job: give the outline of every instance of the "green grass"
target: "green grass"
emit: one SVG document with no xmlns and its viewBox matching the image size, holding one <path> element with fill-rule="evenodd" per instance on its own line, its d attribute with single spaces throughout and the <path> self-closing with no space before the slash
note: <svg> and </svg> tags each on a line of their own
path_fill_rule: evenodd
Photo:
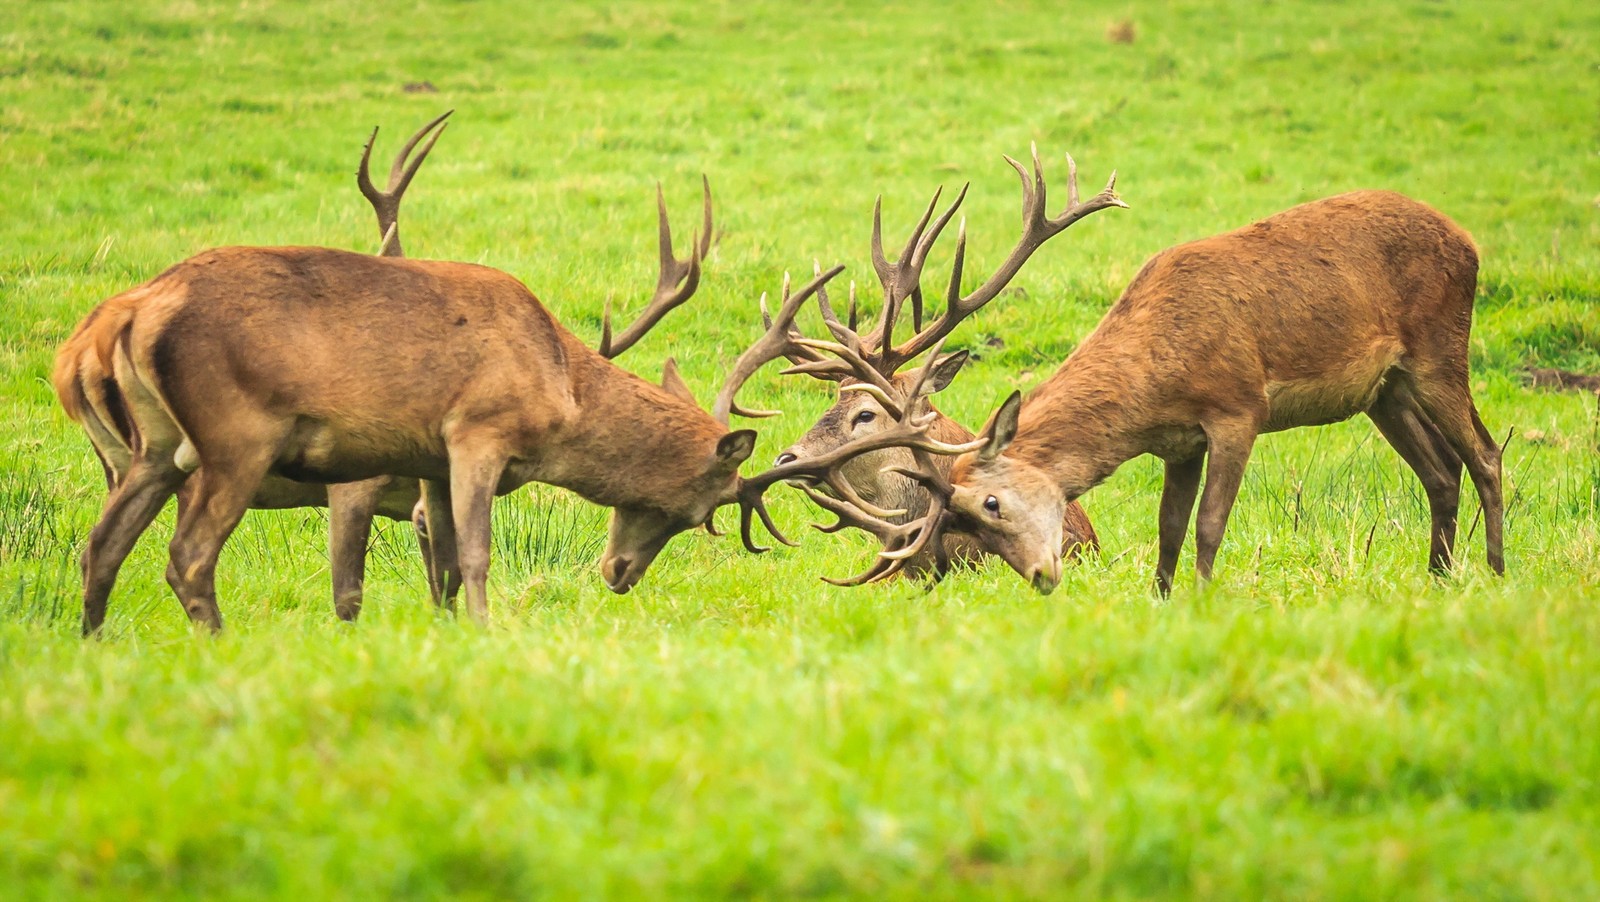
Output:
<svg viewBox="0 0 1600 902">
<path fill-rule="evenodd" d="M 962 896 L 1124 898 L 1595 898 L 1600 886 L 1600 420 L 1594 399 L 1526 390 L 1517 370 L 1532 363 L 1600 373 L 1599 7 L 1572 2 L 965 4 L 256 4 L 12 3 L 0 28 L 0 387 L 0 672 L 0 896 L 38 897 Z M 350 176 L 368 129 L 381 123 L 380 157 L 426 118 L 453 106 L 458 113 L 408 197 L 403 229 L 410 254 L 485 262 L 519 275 L 574 331 L 593 338 L 606 301 L 633 310 L 653 284 L 651 184 L 659 178 L 686 232 L 701 171 L 713 179 L 720 235 L 701 294 L 620 362 L 652 376 L 671 352 L 702 399 L 757 327 L 755 297 L 819 258 L 870 284 L 866 247 L 872 198 L 883 193 L 890 240 L 900 237 L 934 186 L 971 180 L 969 279 L 978 280 L 1015 239 L 1016 184 L 1000 157 L 1038 143 L 1058 192 L 1071 150 L 1091 191 L 1115 167 L 1131 210 L 1098 214 L 1055 241 L 959 339 L 983 352 L 941 403 L 974 423 L 1012 386 L 1033 386 L 1064 358 L 1150 253 L 1329 193 L 1383 186 L 1432 202 L 1474 233 L 1484 257 L 1474 337 L 1474 388 L 1486 421 L 1508 446 L 1507 578 L 1488 576 L 1471 491 L 1464 497 L 1461 575 L 1441 582 L 1424 576 L 1426 515 L 1417 484 L 1365 420 L 1269 437 L 1259 444 L 1211 586 L 1152 597 L 1158 464 L 1138 459 L 1084 499 L 1107 548 L 1044 599 L 1001 566 L 953 578 L 930 594 L 902 585 L 835 591 L 814 578 L 864 566 L 869 544 L 811 534 L 802 549 L 750 557 L 730 537 L 682 536 L 630 596 L 607 594 L 595 570 L 604 513 L 553 489 L 524 490 L 498 503 L 488 631 L 435 619 L 407 530 L 389 526 L 376 537 L 362 623 L 345 628 L 331 616 L 321 512 L 252 513 L 225 550 L 219 578 L 227 634 L 196 639 L 162 580 L 169 512 L 127 561 L 103 642 L 78 640 L 75 558 L 104 494 L 87 442 L 56 408 L 46 378 L 53 349 L 95 303 L 215 244 L 306 243 L 373 249 L 378 237 Z M 831 401 L 826 389 L 763 374 L 748 400 L 788 412 L 762 429 L 757 461 L 773 457 Z M 774 514 L 798 533 L 809 512 L 785 495 Z M 1104 37 L 1123 18 L 1137 26 L 1132 45 Z"/>
</svg>

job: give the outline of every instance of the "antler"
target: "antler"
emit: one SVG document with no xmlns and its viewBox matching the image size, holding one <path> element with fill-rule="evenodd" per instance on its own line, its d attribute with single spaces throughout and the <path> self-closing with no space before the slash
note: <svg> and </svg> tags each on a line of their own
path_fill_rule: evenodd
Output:
<svg viewBox="0 0 1600 902">
<path fill-rule="evenodd" d="M 970 295 L 960 296 L 966 244 L 965 220 L 960 224 L 944 312 L 929 326 L 923 327 L 923 299 L 920 284 L 929 251 L 965 199 L 967 185 L 937 220 L 933 217 L 942 193 L 936 191 L 896 259 L 889 260 L 883 246 L 880 197 L 874 207 L 871 246 L 874 269 L 885 297 L 876 328 L 864 337 L 855 332 L 854 286 L 849 325 L 839 322 L 822 297 L 818 300 L 826 323 L 838 342 L 870 366 L 877 376 L 867 376 L 854 359 L 792 359 L 797 365 L 788 371 L 826 379 L 857 378 L 883 386 L 901 367 L 947 337 L 960 322 L 994 299 L 1042 244 L 1092 212 L 1114 206 L 1128 206 L 1116 195 L 1114 171 L 1102 193 L 1080 203 L 1075 162 L 1069 154 L 1068 207 L 1054 219 L 1045 214 L 1046 188 L 1035 145 L 1032 178 L 1014 158 L 1004 157 L 1020 176 L 1023 190 L 1023 235 L 996 273 Z M 911 301 L 913 337 L 895 346 L 893 333 L 907 300 Z"/>
<path fill-rule="evenodd" d="M 657 184 L 660 270 L 654 295 L 644 311 L 613 340 L 609 301 L 603 314 L 602 335 L 598 350 L 601 356 L 610 359 L 626 351 L 671 311 L 689 299 L 698 287 L 701 263 L 709 251 L 713 228 L 712 201 L 708 178 L 703 174 L 703 212 L 701 229 L 695 237 L 690 256 L 681 260 L 674 256 L 669 219 L 660 184 Z"/>
<path fill-rule="evenodd" d="M 894 316 L 899 310 L 887 311 L 880 330 L 865 341 L 879 348 L 876 362 L 880 371 L 891 373 L 949 335 L 959 323 L 996 297 L 1042 244 L 1092 213 L 1112 207 L 1128 207 L 1115 191 L 1116 173 L 1112 173 L 1104 189 L 1088 201 L 1079 201 L 1076 164 L 1070 154 L 1066 155 L 1069 171 L 1068 204 L 1061 214 L 1052 218 L 1046 214 L 1046 186 L 1035 143 L 1032 148 L 1032 178 L 1020 163 L 1007 155 L 1005 159 L 1019 175 L 1023 193 L 1023 233 L 1016 245 L 993 275 L 969 295 L 961 296 L 960 288 L 965 252 L 965 223 L 960 227 L 946 299 L 945 309 L 938 319 L 903 344 L 896 346 L 890 342 Z M 921 259 L 913 259 L 920 273 Z"/>
<path fill-rule="evenodd" d="M 803 341 L 805 337 L 791 322 L 782 330 L 787 343 L 780 353 L 795 366 L 785 370 L 784 374 L 806 373 L 825 380 L 836 381 L 844 376 L 838 370 L 840 364 L 814 349 L 804 346 Z M 824 285 L 818 285 L 815 295 L 825 319 L 832 319 L 832 310 Z M 770 330 L 774 328 L 774 322 L 764 305 L 762 311 L 764 327 Z M 814 276 L 820 276 L 822 272 L 819 261 L 814 261 Z"/>
<path fill-rule="evenodd" d="M 364 147 L 357 174 L 358 187 L 371 205 L 377 217 L 379 230 L 383 237 L 380 256 L 403 256 L 398 229 L 398 216 L 401 200 L 412 179 L 446 127 L 445 121 L 454 111 L 448 110 L 423 126 L 406 142 L 393 161 L 386 190 L 380 192 L 371 181 L 369 168 L 372 149 L 379 129 L 375 127 Z M 414 158 L 408 159 L 412 152 L 426 136 L 427 140 Z"/>
<path fill-rule="evenodd" d="M 763 496 L 766 489 L 780 482 L 806 480 L 825 485 L 835 493 L 835 497 L 859 510 L 864 516 L 879 519 L 902 515 L 905 511 L 881 509 L 861 498 L 839 471 L 846 462 L 862 454 L 891 447 L 909 447 L 920 462 L 925 462 L 927 453 L 960 454 L 979 449 L 985 443 L 981 439 L 962 444 L 947 444 L 931 438 L 926 431 L 938 414 L 934 412 L 917 413 L 915 404 L 907 403 L 895 415 L 895 423 L 883 431 L 852 440 L 827 453 L 777 466 L 757 475 L 739 480 L 738 499 L 741 509 L 741 532 L 746 548 L 757 554 L 771 549 L 754 544 L 752 533 L 753 516 L 758 516 L 769 533 L 781 543 L 793 545 L 776 527 L 764 505 Z M 910 398 L 918 398 L 938 356 L 931 355 L 918 376 Z M 906 556 L 920 551 L 924 538 Z"/>
<path fill-rule="evenodd" d="M 764 294 L 760 302 L 766 331 L 754 344 L 740 355 L 715 400 L 711 413 L 725 427 L 733 414 L 751 418 L 775 416 L 777 411 L 747 410 L 738 407 L 735 396 L 744 382 L 765 364 L 784 356 L 793 348 L 794 336 L 793 323 L 800 309 L 808 299 L 819 292 L 827 282 L 844 270 L 841 264 L 825 272 L 819 272 L 796 293 L 791 294 L 789 275 L 785 273 L 779 312 L 774 318 L 769 312 Z"/>
</svg>

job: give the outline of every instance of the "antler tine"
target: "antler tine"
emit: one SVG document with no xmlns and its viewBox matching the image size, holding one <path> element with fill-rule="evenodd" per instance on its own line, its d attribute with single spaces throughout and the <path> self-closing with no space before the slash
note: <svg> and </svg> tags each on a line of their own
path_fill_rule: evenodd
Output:
<svg viewBox="0 0 1600 902">
<path fill-rule="evenodd" d="M 398 222 L 391 223 L 384 235 L 380 245 L 379 256 L 392 257 L 404 256 L 400 251 L 398 232 Z"/>
<path fill-rule="evenodd" d="M 935 343 L 948 336 L 959 323 L 997 296 L 1042 244 L 1086 216 L 1103 209 L 1128 206 L 1116 193 L 1114 171 L 1104 190 L 1085 202 L 1078 199 L 1076 164 L 1069 155 L 1068 206 L 1054 219 L 1046 214 L 1046 184 L 1035 144 L 1032 150 L 1033 169 L 1031 173 L 1020 163 L 1007 155 L 1003 158 L 1017 172 L 1022 190 L 1023 232 L 1016 245 L 997 270 L 972 293 L 964 296 L 960 295 L 960 280 L 965 254 L 964 228 L 958 243 L 945 309 L 930 325 L 899 346 L 880 345 L 880 367 L 890 372 L 924 352 Z"/>
<path fill-rule="evenodd" d="M 846 528 L 856 528 L 873 534 L 882 542 L 887 542 L 897 525 L 886 520 L 869 514 L 861 508 L 843 500 L 819 491 L 811 486 L 802 485 L 801 489 L 814 503 L 837 517 L 837 522 L 831 525 L 812 523 L 813 528 L 830 535 Z"/>
<path fill-rule="evenodd" d="M 892 405 L 891 414 L 898 417 L 900 412 L 898 403 L 889 400 L 889 396 L 898 394 L 889 378 L 883 375 L 858 351 L 842 343 L 810 339 L 803 339 L 797 342 L 803 346 L 829 352 L 835 355 L 849 367 L 852 375 L 879 390 L 878 397 Z"/>
<path fill-rule="evenodd" d="M 871 239 L 871 253 L 875 272 L 886 293 L 893 280 L 894 273 L 893 266 L 887 259 L 883 249 L 881 215 L 882 197 L 880 194 L 875 201 L 873 215 L 873 225 Z"/>
<path fill-rule="evenodd" d="M 712 197 L 708 178 L 702 174 L 703 200 L 702 227 L 692 243 L 690 255 L 684 259 L 676 258 L 673 248 L 670 222 L 661 184 L 657 182 L 658 236 L 659 271 L 657 285 L 650 301 L 639 317 L 613 339 L 609 301 L 602 316 L 602 334 L 598 352 L 607 359 L 615 358 L 630 348 L 671 311 L 691 298 L 699 286 L 702 261 L 708 252 L 713 227 L 712 214 Z"/>
<path fill-rule="evenodd" d="M 950 220 L 959 209 L 970 187 L 969 183 L 964 185 L 951 205 L 929 227 L 929 222 L 942 194 L 942 187 L 937 190 L 908 239 L 905 247 L 893 265 L 893 286 L 885 285 L 885 302 L 877 332 L 866 340 L 867 345 L 876 347 L 878 351 L 874 356 L 885 375 L 892 375 L 896 368 L 883 366 L 883 351 L 893 347 L 892 335 L 906 299 L 912 299 L 914 331 L 920 331 L 922 300 L 920 282 L 927 255 Z"/>
<path fill-rule="evenodd" d="M 840 265 L 817 275 L 792 296 L 785 285 L 783 302 L 777 315 L 773 317 L 764 334 L 740 355 L 720 391 L 712 408 L 712 414 L 722 425 L 727 425 L 733 413 L 743 416 L 773 415 L 765 411 L 747 412 L 737 407 L 735 397 L 742 384 L 763 365 L 785 355 L 784 351 L 794 341 L 789 331 L 801 307 L 822 286 L 843 271 L 844 267 Z"/>
<path fill-rule="evenodd" d="M 884 294 L 883 306 L 880 312 L 880 322 L 876 333 L 879 347 L 889 346 L 882 338 L 892 334 L 894 322 L 898 319 L 901 301 L 910 293 L 906 285 L 909 264 L 913 261 L 921 238 L 942 194 L 942 186 L 936 190 L 927 207 L 907 239 L 907 243 L 893 262 L 887 259 L 882 246 L 881 211 L 881 195 L 875 204 L 872 240 L 872 254 L 874 267 Z M 917 284 L 914 278 L 911 282 L 913 287 Z"/>
<path fill-rule="evenodd" d="M 702 213 L 702 227 L 696 244 L 697 256 L 703 261 L 709 254 L 710 246 L 713 240 L 713 217 L 711 192 L 708 175 L 702 173 L 703 208 Z"/>
<path fill-rule="evenodd" d="M 912 266 L 915 274 L 919 277 L 926 259 L 927 254 L 950 220 L 959 209 L 970 188 L 970 182 L 963 185 L 955 199 L 950 206 L 939 218 L 918 243 L 912 258 Z"/>
<path fill-rule="evenodd" d="M 785 332 L 790 340 L 783 354 L 794 366 L 782 371 L 784 375 L 797 374 L 806 374 L 825 381 L 837 381 L 850 375 L 847 367 L 839 361 L 833 360 L 818 351 L 798 344 L 805 335 L 791 325 Z M 825 286 L 818 286 L 815 296 L 825 322 L 830 330 L 838 334 L 832 324 L 837 322 L 828 299 Z M 764 328 L 772 329 L 773 323 L 763 295 L 761 306 Z M 814 276 L 820 276 L 822 272 L 819 261 L 814 260 Z M 788 276 L 786 272 L 785 277 L 785 294 L 788 290 Z"/>
<path fill-rule="evenodd" d="M 939 354 L 943 344 L 942 338 L 930 351 L 924 364 L 919 370 L 910 390 L 906 397 L 906 404 L 913 407 L 919 399 L 924 396 L 924 390 L 931 373 L 939 361 Z"/>
<path fill-rule="evenodd" d="M 851 509 L 850 503 L 833 499 L 833 505 L 822 505 L 838 514 L 840 521 L 833 530 L 851 525 L 873 533 L 884 547 L 866 571 L 846 579 L 822 578 L 831 584 L 848 587 L 886 579 L 899 571 L 908 561 L 933 544 L 937 566 L 941 571 L 948 566 L 948 558 L 942 547 L 942 533 L 947 520 L 948 499 L 952 489 L 921 451 L 915 454 L 917 469 L 894 467 L 885 469 L 918 480 L 931 488 L 930 508 L 923 517 L 906 524 L 892 524 L 876 521 L 862 511 Z"/>
<path fill-rule="evenodd" d="M 397 155 L 392 164 L 389 179 L 389 192 L 398 195 L 403 194 L 423 162 L 431 151 L 444 129 L 444 120 L 454 112 L 449 110 L 432 120 L 410 138 Z M 418 144 L 436 125 L 440 127 L 429 136 L 414 159 L 407 159 Z"/>
<path fill-rule="evenodd" d="M 372 207 L 377 218 L 379 233 L 383 236 L 380 254 L 384 256 L 403 256 L 398 229 L 398 214 L 403 195 L 422 164 L 447 126 L 446 120 L 454 111 L 448 110 L 427 123 L 409 138 L 394 159 L 386 188 L 380 191 L 372 182 L 370 174 L 370 158 L 379 129 L 375 127 L 364 146 L 357 173 L 358 188 Z M 424 138 L 427 139 L 415 156 L 410 156 Z"/>
<path fill-rule="evenodd" d="M 937 190 L 909 235 L 899 257 L 893 261 L 887 259 L 882 247 L 881 196 L 875 204 L 872 241 L 874 267 L 884 292 L 884 302 L 876 329 L 859 342 L 863 348 L 872 350 L 863 353 L 884 376 L 893 376 L 896 367 L 906 361 L 885 361 L 884 350 L 893 347 L 893 333 L 906 301 L 911 301 L 914 332 L 921 333 L 923 326 L 924 299 L 921 289 L 921 277 L 929 252 L 960 207 L 970 187 L 970 183 L 963 186 L 954 200 L 938 217 L 933 217 L 942 196 L 942 188 Z"/>
</svg>

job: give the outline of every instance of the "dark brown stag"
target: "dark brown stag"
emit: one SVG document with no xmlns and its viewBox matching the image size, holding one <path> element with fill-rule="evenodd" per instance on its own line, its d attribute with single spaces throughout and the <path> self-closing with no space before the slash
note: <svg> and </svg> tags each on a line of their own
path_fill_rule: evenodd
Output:
<svg viewBox="0 0 1600 902">
<path fill-rule="evenodd" d="M 1468 234 L 1435 209 L 1389 191 L 1361 191 L 1310 202 L 1232 232 L 1174 247 L 1149 261 L 1098 325 L 1053 376 L 1026 397 L 1010 395 L 982 433 L 983 448 L 956 461 L 948 479 L 926 467 L 917 476 L 944 497 L 946 510 L 917 524 L 921 542 L 947 529 L 960 532 L 1006 560 L 1041 591 L 1053 590 L 1059 575 L 1059 516 L 1064 505 L 1107 478 L 1124 461 L 1148 452 L 1166 461 L 1166 477 L 1160 505 L 1158 588 L 1169 592 L 1197 494 L 1196 571 L 1208 578 L 1253 445 L 1260 433 L 1338 422 L 1364 411 L 1423 483 L 1431 513 L 1429 568 L 1442 572 L 1452 566 L 1462 463 L 1473 478 L 1484 512 L 1488 564 L 1503 573 L 1500 453 L 1471 401 L 1468 377 L 1469 336 L 1479 256 Z"/>
</svg>

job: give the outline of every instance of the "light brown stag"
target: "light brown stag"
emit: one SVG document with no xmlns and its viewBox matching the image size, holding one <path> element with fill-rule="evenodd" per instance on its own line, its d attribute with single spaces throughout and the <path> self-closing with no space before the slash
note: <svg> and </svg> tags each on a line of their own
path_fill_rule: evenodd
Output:
<svg viewBox="0 0 1600 902">
<path fill-rule="evenodd" d="M 1063 366 L 1025 399 L 1014 392 L 982 431 L 983 449 L 958 459 L 948 478 L 924 466 L 917 476 L 946 502 L 918 524 L 911 546 L 933 540 L 949 528 L 1000 556 L 1044 593 L 1060 580 L 1059 523 L 1062 508 L 1135 456 L 1153 453 L 1167 464 L 1159 516 L 1158 589 L 1169 592 L 1197 494 L 1195 569 L 1200 579 L 1208 579 L 1253 445 L 1260 433 L 1338 422 L 1364 411 L 1422 482 L 1431 512 L 1429 569 L 1451 568 L 1463 462 L 1477 489 L 1484 516 L 1488 565 L 1503 573 L 1501 454 L 1473 405 L 1468 382 L 1469 336 L 1479 256 L 1468 234 L 1444 215 L 1412 199 L 1386 191 L 1360 191 L 1307 203 L 1238 230 L 1171 248 L 1153 257 Z"/>
<path fill-rule="evenodd" d="M 112 371 L 110 355 L 115 338 L 138 312 L 145 295 L 131 292 L 119 295 L 94 308 L 59 349 L 52 374 L 53 385 L 66 414 L 84 428 L 102 465 L 109 490 L 114 490 L 122 481 L 141 442 Z M 417 480 L 390 476 L 330 486 L 295 481 L 269 473 L 249 503 L 255 510 L 327 506 L 330 516 L 330 567 L 336 611 L 343 619 L 353 619 L 360 610 L 368 536 L 374 516 L 410 522 L 420 496 Z M 363 151 L 357 175 L 359 187 L 376 212 L 384 256 L 403 256 L 398 229 L 399 209 L 404 192 L 444 131 L 449 110 L 421 127 L 404 145 L 394 159 L 386 189 L 379 191 L 370 180 L 368 161 L 378 132 L 375 128 Z M 437 600 L 445 589 L 433 578 L 430 565 L 430 587 Z M 428 557 L 421 520 L 417 518 L 419 541 Z M 182 485 L 177 492 L 179 507 L 185 506 L 186 489 Z M 81 563 L 87 567 L 87 552 Z"/>
<path fill-rule="evenodd" d="M 503 272 L 472 264 L 366 256 L 332 249 L 235 247 L 203 252 L 129 292 L 141 311 L 116 333 L 111 360 L 140 444 L 88 542 L 84 630 L 98 628 L 121 557 L 164 502 L 188 477 L 194 484 L 169 548 L 168 580 L 190 618 L 216 629 L 222 625 L 213 587 L 217 554 L 268 473 L 327 484 L 391 474 L 423 479 L 431 543 L 453 551 L 472 616 L 485 618 L 491 499 L 533 480 L 561 486 L 614 510 L 600 570 L 609 587 L 622 594 L 636 584 L 670 537 L 710 521 L 717 506 L 738 503 L 745 545 L 754 551 L 753 516 L 776 534 L 761 498 L 766 487 L 805 471 L 797 466 L 743 481 L 736 470 L 755 447 L 753 430 L 727 431 L 731 414 L 754 416 L 735 405 L 737 389 L 764 363 L 781 356 L 782 335 L 770 332 L 737 360 L 709 415 L 698 407 L 670 365 L 661 387 L 620 370 L 561 326 L 523 284 Z M 664 273 L 657 297 L 638 323 L 604 345 L 611 354 L 623 349 L 696 289 L 710 228 L 708 188 L 705 229 L 677 280 Z M 776 331 L 783 332 L 801 305 L 840 269 L 834 268 L 784 300 Z M 946 453 L 962 451 L 912 436 L 912 444 Z M 662 269 L 671 258 L 670 236 L 662 229 Z"/>
<path fill-rule="evenodd" d="M 864 338 L 856 332 L 853 285 L 848 323 L 841 323 L 829 307 L 825 291 L 816 296 L 830 331 L 866 367 L 863 374 L 844 361 L 829 359 L 795 332 L 788 355 L 796 371 L 840 383 L 839 399 L 800 439 L 776 458 L 779 465 L 833 451 L 852 439 L 886 430 L 894 416 L 877 395 L 888 392 L 898 406 L 907 404 L 909 378 L 896 372 L 904 364 L 949 335 L 957 324 L 997 297 L 1043 243 L 1094 211 L 1127 205 L 1116 195 L 1114 171 L 1102 193 L 1080 203 L 1075 162 L 1067 155 L 1069 205 L 1058 217 L 1048 217 L 1046 187 L 1035 146 L 1032 176 L 1015 160 L 1005 157 L 1021 181 L 1023 234 L 994 275 L 968 295 L 957 297 L 939 320 L 924 331 L 921 270 L 935 237 L 963 203 L 967 186 L 929 232 L 928 225 L 938 201 L 937 192 L 896 260 L 888 260 L 882 243 L 881 198 L 875 206 L 871 246 L 874 268 L 884 296 L 877 328 Z M 899 514 L 887 517 L 857 517 L 822 498 L 817 501 L 842 517 L 841 523 L 871 531 L 882 541 L 908 523 L 926 516 L 930 502 L 928 490 L 903 472 L 914 467 L 910 450 L 890 448 L 848 460 L 840 473 L 862 499 Z M 896 567 L 907 575 L 941 577 L 948 562 L 976 559 L 984 552 L 950 533 L 937 549 L 926 547 Z M 1075 501 L 1067 505 L 1062 520 L 1062 552 L 1071 558 L 1098 547 L 1098 538 L 1083 508 Z M 932 413 L 928 435 L 944 443 L 970 442 L 974 433 L 936 410 L 925 396 L 910 405 L 918 415 Z M 969 358 L 966 350 L 940 357 L 926 388 L 929 395 L 945 388 Z M 899 347 L 885 346 L 906 306 L 910 306 L 914 336 Z M 951 291 L 959 288 L 965 244 L 965 222 L 961 225 Z M 954 460 L 943 455 L 931 459 L 940 473 L 947 473 Z"/>
</svg>

